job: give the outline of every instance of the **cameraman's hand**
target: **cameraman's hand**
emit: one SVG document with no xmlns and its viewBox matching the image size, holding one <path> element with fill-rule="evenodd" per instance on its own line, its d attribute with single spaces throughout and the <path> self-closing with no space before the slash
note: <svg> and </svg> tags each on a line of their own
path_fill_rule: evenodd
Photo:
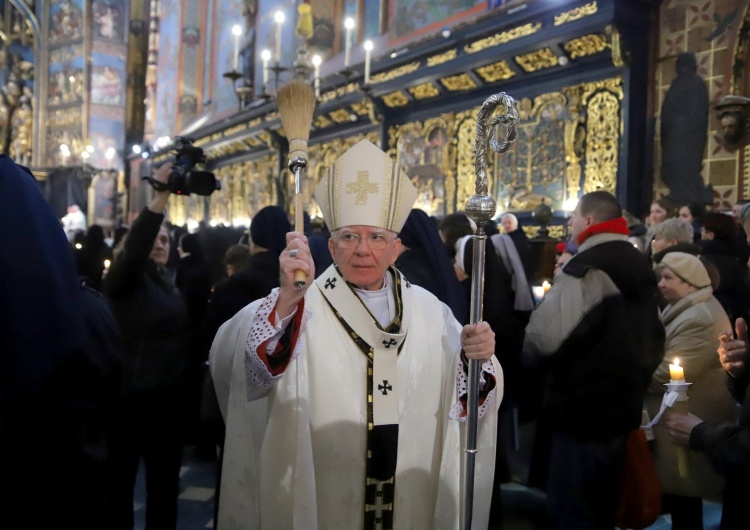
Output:
<svg viewBox="0 0 750 530">
<path fill-rule="evenodd" d="M 168 189 L 163 191 L 156 191 L 154 197 L 148 206 L 149 210 L 155 213 L 163 214 L 167 204 L 170 193 Z M 153 179 L 159 182 L 166 184 L 173 167 L 173 162 L 168 162 L 157 168 L 153 175 Z"/>
<path fill-rule="evenodd" d="M 278 316 L 282 319 L 292 313 L 301 300 L 314 279 L 315 266 L 309 249 L 307 237 L 298 232 L 291 232 L 286 234 L 287 247 L 282 252 L 279 257 L 280 275 L 280 286 L 279 297 L 276 308 Z M 306 281 L 302 290 L 298 290 L 294 283 L 294 273 L 297 269 L 306 273 Z M 296 254 L 293 258 L 291 253 Z"/>
</svg>

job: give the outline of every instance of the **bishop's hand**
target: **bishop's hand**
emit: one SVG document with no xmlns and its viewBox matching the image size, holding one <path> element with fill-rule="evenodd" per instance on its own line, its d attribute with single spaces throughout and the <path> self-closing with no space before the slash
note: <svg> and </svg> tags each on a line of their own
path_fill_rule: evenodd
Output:
<svg viewBox="0 0 750 530">
<path fill-rule="evenodd" d="M 301 300 L 314 279 L 315 266 L 310 251 L 307 238 L 304 234 L 297 232 L 288 232 L 286 236 L 287 247 L 282 252 L 279 257 L 280 277 L 280 286 L 279 297 L 276 308 L 279 318 L 284 318 L 292 313 Z M 301 290 L 295 284 L 295 271 L 303 271 L 306 275 L 306 281 Z"/>
<path fill-rule="evenodd" d="M 717 351 L 719 355 L 720 361 L 725 371 L 735 378 L 743 376 L 747 369 L 747 326 L 743 318 L 738 318 L 735 323 L 735 329 L 737 338 L 736 341 L 730 329 L 719 336 L 720 345 Z"/>
<path fill-rule="evenodd" d="M 491 358 L 495 349 L 495 335 L 487 322 L 483 321 L 475 324 L 471 324 L 464 326 L 461 335 L 461 346 L 468 359 L 474 359 L 484 361 Z"/>
</svg>

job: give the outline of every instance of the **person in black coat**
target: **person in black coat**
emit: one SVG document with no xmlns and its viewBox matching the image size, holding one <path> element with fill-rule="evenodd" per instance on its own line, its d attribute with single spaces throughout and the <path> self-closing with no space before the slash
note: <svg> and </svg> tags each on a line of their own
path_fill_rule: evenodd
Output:
<svg viewBox="0 0 750 530">
<path fill-rule="evenodd" d="M 398 257 L 395 264 L 396 268 L 412 283 L 428 290 L 449 307 L 458 321 L 463 324 L 468 324 L 468 308 L 465 302 L 463 291 L 460 285 L 451 261 L 448 250 L 441 240 L 436 223 L 423 211 L 419 209 L 412 209 L 399 235 L 402 243 L 402 252 Z"/>
<path fill-rule="evenodd" d="M 1 475 L 6 487 L 2 493 L 6 519 L 3 526 L 10 528 L 57 528 L 64 521 L 74 522 L 76 528 L 87 530 L 106 528 L 106 503 L 100 494 L 106 484 L 102 478 L 103 458 L 106 454 L 101 418 L 107 416 L 106 387 L 114 388 L 109 375 L 110 358 L 96 358 L 97 326 L 89 326 L 89 318 L 98 319 L 96 307 L 90 315 L 76 271 L 72 249 L 60 223 L 45 199 L 40 187 L 29 170 L 17 165 L 7 155 L 0 155 L 0 239 L 4 247 L 0 255 L 0 453 L 4 457 Z"/>
<path fill-rule="evenodd" d="M 96 290 L 101 291 L 103 273 L 106 267 L 106 260 L 111 263 L 112 255 L 112 251 L 105 241 L 104 234 L 102 227 L 98 225 L 91 225 L 84 237 L 81 249 L 76 252 L 76 263 L 79 275 L 89 279 L 88 285 Z"/>
<path fill-rule="evenodd" d="M 747 265 L 739 261 L 738 256 L 739 250 L 735 241 L 737 228 L 732 217 L 719 213 L 710 213 L 705 216 L 702 238 L 700 245 L 702 249 L 701 256 L 718 269 L 719 277 L 719 286 L 714 291 L 714 295 L 728 314 L 731 322 L 742 315 L 748 303 L 748 290 L 745 283 L 747 276 Z"/>
<path fill-rule="evenodd" d="M 144 462 L 146 474 L 146 530 L 172 530 L 176 529 L 179 476 L 182 457 L 187 365 L 188 311 L 180 293 L 170 281 L 165 267 L 169 256 L 170 242 L 167 227 L 163 225 L 164 213 L 170 191 L 156 191 L 154 198 L 133 223 L 108 273 L 105 283 L 105 290 L 121 328 L 126 355 L 123 371 L 123 385 L 120 407 L 114 419 L 114 429 L 110 450 L 110 502 L 114 528 L 133 530 L 133 491 L 140 459 Z M 155 172 L 154 179 L 165 183 L 173 165 L 168 162 Z"/>
</svg>

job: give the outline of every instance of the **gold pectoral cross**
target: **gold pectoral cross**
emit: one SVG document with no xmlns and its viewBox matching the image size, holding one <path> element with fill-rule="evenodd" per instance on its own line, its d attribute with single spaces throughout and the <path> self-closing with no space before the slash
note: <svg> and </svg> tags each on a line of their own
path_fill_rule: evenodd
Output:
<svg viewBox="0 0 750 530">
<path fill-rule="evenodd" d="M 349 194 L 355 193 L 355 205 L 363 205 L 367 204 L 368 193 L 378 193 L 378 183 L 370 182 L 369 179 L 369 170 L 359 170 L 357 173 L 357 178 L 356 182 L 351 182 L 346 185 L 346 193 Z"/>
</svg>

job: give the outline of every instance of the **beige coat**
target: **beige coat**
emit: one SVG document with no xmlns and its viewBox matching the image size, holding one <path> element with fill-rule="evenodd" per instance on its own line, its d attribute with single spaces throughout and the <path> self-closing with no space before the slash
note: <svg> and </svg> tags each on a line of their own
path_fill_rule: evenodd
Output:
<svg viewBox="0 0 750 530">
<path fill-rule="evenodd" d="M 689 411 L 704 420 L 719 420 L 734 421 L 734 402 L 725 385 L 725 374 L 720 364 L 717 352 L 719 333 L 731 328 L 727 314 L 713 295 L 711 287 L 707 287 L 690 294 L 664 309 L 661 316 L 666 332 L 665 355 L 663 362 L 654 373 L 651 388 L 646 397 L 646 404 L 650 417 L 654 417 L 658 411 L 664 394 L 664 383 L 669 383 L 669 364 L 678 356 L 683 367 L 686 381 L 692 384 L 688 392 L 689 399 L 688 403 Z M 720 496 L 724 485 L 723 479 L 715 473 L 704 456 L 694 451 L 689 452 L 689 478 L 680 478 L 677 466 L 677 446 L 669 440 L 663 420 L 654 427 L 654 459 L 666 493 L 678 495 L 716 498 Z"/>
</svg>

